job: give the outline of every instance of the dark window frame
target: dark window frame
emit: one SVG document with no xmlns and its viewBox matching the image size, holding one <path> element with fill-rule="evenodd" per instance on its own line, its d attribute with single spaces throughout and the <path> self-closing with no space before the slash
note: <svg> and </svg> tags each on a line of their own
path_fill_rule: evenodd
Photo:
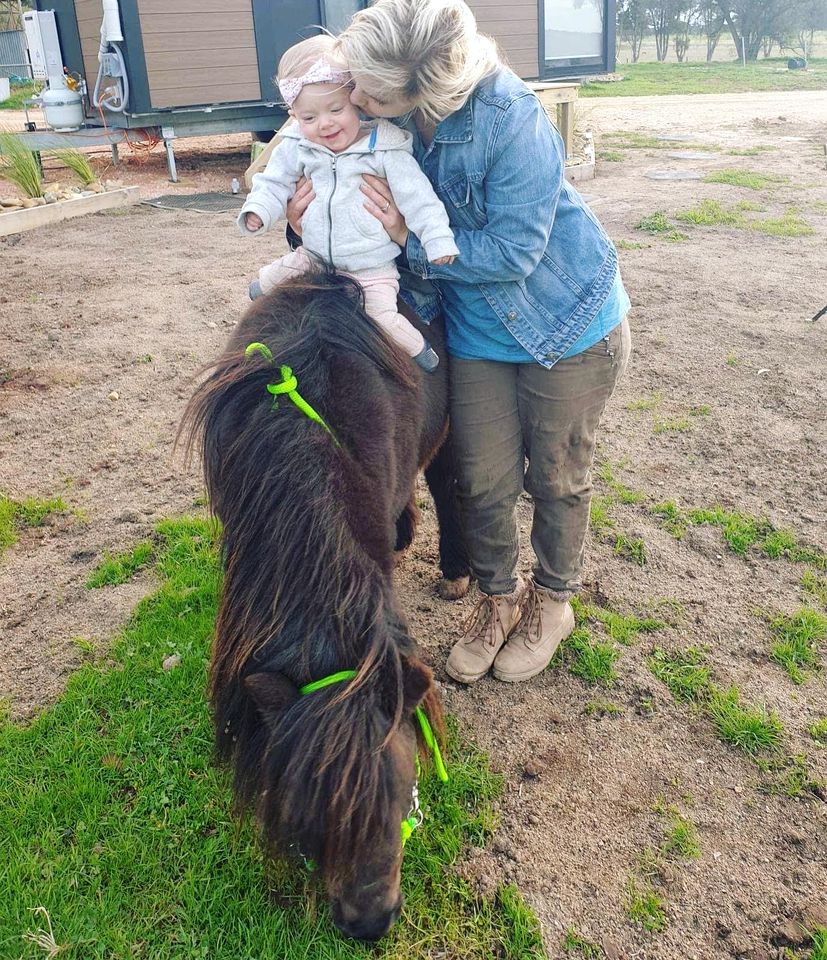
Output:
<svg viewBox="0 0 827 960">
<path fill-rule="evenodd" d="M 545 48 L 546 31 L 545 26 L 545 0 L 538 0 L 539 54 L 539 68 L 541 80 L 569 79 L 605 73 L 614 72 L 616 65 L 616 0 L 603 0 L 603 20 L 604 26 L 602 42 L 602 54 L 598 57 L 574 57 L 566 59 L 547 60 Z"/>
</svg>

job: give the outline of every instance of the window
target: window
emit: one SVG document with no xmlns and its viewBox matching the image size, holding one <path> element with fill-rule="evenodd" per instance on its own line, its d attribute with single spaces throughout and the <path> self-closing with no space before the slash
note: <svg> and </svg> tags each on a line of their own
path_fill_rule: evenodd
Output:
<svg viewBox="0 0 827 960">
<path fill-rule="evenodd" d="M 322 7 L 323 25 L 334 34 L 338 34 L 346 27 L 354 13 L 364 8 L 367 4 L 361 0 L 322 0 Z"/>
<path fill-rule="evenodd" d="M 541 70 L 545 78 L 563 77 L 572 78 L 614 69 L 614 32 L 615 0 L 540 0 L 540 18 Z"/>
</svg>

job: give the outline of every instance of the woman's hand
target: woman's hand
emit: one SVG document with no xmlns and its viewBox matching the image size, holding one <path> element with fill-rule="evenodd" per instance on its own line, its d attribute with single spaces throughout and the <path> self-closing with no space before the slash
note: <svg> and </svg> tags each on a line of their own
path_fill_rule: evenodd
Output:
<svg viewBox="0 0 827 960">
<path fill-rule="evenodd" d="M 286 217 L 291 228 L 299 237 L 302 233 L 301 220 L 308 206 L 315 198 L 311 181 L 305 177 L 301 177 L 297 183 L 296 191 L 287 203 L 286 212 Z"/>
<path fill-rule="evenodd" d="M 379 221 L 392 240 L 401 247 L 405 247 L 409 232 L 404 218 L 396 206 L 387 180 L 366 173 L 363 177 L 363 183 L 360 189 L 367 198 L 364 204 L 365 209 Z"/>
</svg>

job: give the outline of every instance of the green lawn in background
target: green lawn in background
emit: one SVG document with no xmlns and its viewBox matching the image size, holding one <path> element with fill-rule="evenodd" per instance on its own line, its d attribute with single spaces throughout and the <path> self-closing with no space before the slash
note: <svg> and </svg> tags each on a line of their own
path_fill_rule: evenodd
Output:
<svg viewBox="0 0 827 960">
<path fill-rule="evenodd" d="M 11 94 L 10 98 L 4 101 L 0 102 L 0 110 L 23 110 L 23 100 L 35 96 L 36 88 L 32 83 L 23 85 L 13 85 L 11 88 Z"/>
<path fill-rule="evenodd" d="M 264 862 L 250 824 L 239 824 L 233 816 L 226 777 L 213 766 L 211 724 L 203 693 L 220 578 L 213 528 L 202 519 L 186 519 L 161 523 L 153 559 L 160 589 L 141 604 L 105 662 L 87 662 L 71 679 L 62 698 L 28 725 L 0 722 L 0 960 L 179 960 L 427 960 L 436 956 L 480 960 L 543 960 L 538 922 L 513 887 L 501 887 L 493 899 L 481 899 L 452 867 L 465 846 L 483 846 L 496 824 L 492 804 L 503 785 L 480 754 L 459 742 L 452 724 L 448 758 L 450 782 L 443 786 L 426 772 L 420 786 L 426 821 L 407 844 L 402 880 L 407 903 L 393 932 L 376 947 L 345 940 L 333 929 L 318 880 L 298 863 Z M 179 666 L 165 672 L 161 665 L 171 652 L 182 657 Z"/>
<path fill-rule="evenodd" d="M 743 65 L 739 62 L 640 63 L 618 65 L 617 71 L 624 79 L 614 82 L 584 82 L 580 89 L 580 97 L 639 96 L 674 94 L 714 94 L 746 92 L 798 90 L 827 90 L 827 58 L 812 59 L 806 71 L 791 71 L 786 68 L 787 58 L 773 58 Z"/>
</svg>

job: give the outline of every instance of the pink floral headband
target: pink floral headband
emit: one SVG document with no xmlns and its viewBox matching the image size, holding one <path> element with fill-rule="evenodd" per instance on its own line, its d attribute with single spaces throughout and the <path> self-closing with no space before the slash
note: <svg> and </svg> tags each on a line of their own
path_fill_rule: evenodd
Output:
<svg viewBox="0 0 827 960">
<path fill-rule="evenodd" d="M 288 77 L 281 79 L 278 83 L 281 94 L 288 107 L 292 105 L 299 95 L 303 87 L 311 84 L 328 83 L 345 85 L 351 81 L 350 73 L 332 64 L 323 57 L 316 60 L 303 75 L 298 77 Z"/>
</svg>

